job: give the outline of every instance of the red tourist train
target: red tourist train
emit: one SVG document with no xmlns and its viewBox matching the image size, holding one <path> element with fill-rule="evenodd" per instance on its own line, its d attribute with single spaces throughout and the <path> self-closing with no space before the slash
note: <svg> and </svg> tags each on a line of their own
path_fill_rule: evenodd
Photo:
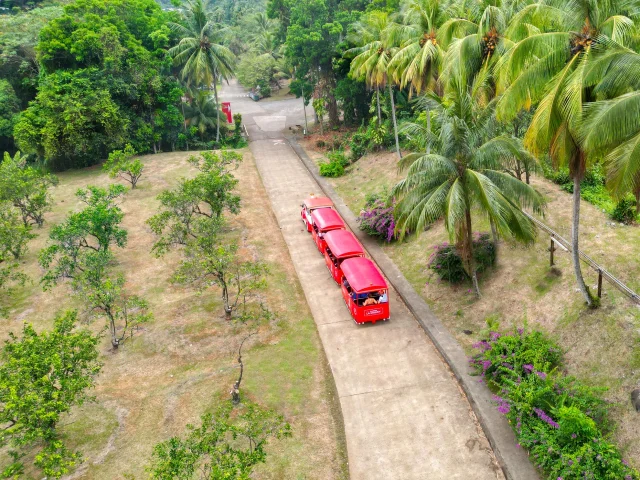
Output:
<svg viewBox="0 0 640 480">
<path fill-rule="evenodd" d="M 353 233 L 347 230 L 344 222 L 333 206 L 331 200 L 325 197 L 312 197 L 303 201 L 301 215 L 306 228 L 311 234 L 318 249 L 322 254 L 333 279 L 340 285 L 344 300 L 351 315 L 357 324 L 388 320 L 390 315 L 388 286 L 381 273 L 373 262 L 365 257 L 364 249 Z"/>
<path fill-rule="evenodd" d="M 318 249 L 323 256 L 326 246 L 326 241 L 324 240 L 324 236 L 327 232 L 335 230 L 343 230 L 347 228 L 344 222 L 338 213 L 332 209 L 325 208 L 314 210 L 311 215 L 312 221 L 312 237 L 315 242 Z"/>
<path fill-rule="evenodd" d="M 313 211 L 317 209 L 328 208 L 333 208 L 333 203 L 329 198 L 325 197 L 310 197 L 304 201 L 301 205 L 301 214 L 302 220 L 308 232 L 312 232 L 312 220 L 311 215 Z"/>
<path fill-rule="evenodd" d="M 328 268 L 337 284 L 341 283 L 343 275 L 341 265 L 344 260 L 354 257 L 364 257 L 365 255 L 363 247 L 352 232 L 345 230 L 334 230 L 326 233 L 324 237 L 327 246 L 324 253 L 325 261 Z"/>
</svg>

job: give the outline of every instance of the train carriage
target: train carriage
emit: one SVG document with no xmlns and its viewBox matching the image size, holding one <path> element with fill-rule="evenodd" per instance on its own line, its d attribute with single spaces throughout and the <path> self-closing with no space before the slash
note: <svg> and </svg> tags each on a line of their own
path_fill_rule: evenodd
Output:
<svg viewBox="0 0 640 480">
<path fill-rule="evenodd" d="M 341 265 L 343 276 L 341 283 L 341 288 L 344 300 L 351 315 L 357 324 L 369 322 L 374 323 L 381 320 L 386 320 L 390 318 L 388 287 L 382 275 L 372 261 L 363 257 L 355 257 L 344 260 Z"/>
<path fill-rule="evenodd" d="M 326 241 L 324 240 L 324 236 L 327 232 L 335 230 L 343 230 L 347 228 L 340 216 L 335 210 L 327 208 L 313 210 L 311 215 L 312 219 L 312 237 L 320 253 L 324 255 L 325 247 L 326 249 Z"/>
<path fill-rule="evenodd" d="M 343 276 L 341 265 L 344 260 L 355 257 L 364 257 L 365 253 L 363 247 L 352 232 L 345 230 L 334 230 L 326 233 L 324 237 L 327 246 L 324 253 L 325 262 L 332 276 L 336 283 L 340 284 Z"/>
</svg>

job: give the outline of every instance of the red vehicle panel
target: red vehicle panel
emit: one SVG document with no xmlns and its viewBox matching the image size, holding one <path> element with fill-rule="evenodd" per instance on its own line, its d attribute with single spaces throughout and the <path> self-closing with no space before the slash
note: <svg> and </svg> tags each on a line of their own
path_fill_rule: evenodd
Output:
<svg viewBox="0 0 640 480">
<path fill-rule="evenodd" d="M 334 230 L 344 230 L 346 227 L 340 215 L 333 209 L 324 208 L 314 210 L 311 215 L 312 219 L 312 237 L 320 253 L 324 255 L 324 252 L 326 248 L 326 242 L 324 239 L 324 235 L 328 232 Z"/>
<path fill-rule="evenodd" d="M 354 321 L 359 324 L 370 322 L 374 323 L 380 320 L 388 320 L 390 316 L 388 292 L 388 287 L 382 275 L 372 261 L 363 257 L 352 257 L 344 260 L 341 265 L 343 276 L 341 283 L 341 288 L 344 300 Z"/>
<path fill-rule="evenodd" d="M 301 205 L 301 217 L 307 231 L 310 232 L 312 231 L 312 220 L 311 215 L 314 210 L 324 208 L 333 208 L 333 202 L 329 198 L 325 197 L 308 197 Z"/>
<path fill-rule="evenodd" d="M 345 259 L 355 257 L 364 257 L 365 253 L 363 247 L 352 232 L 345 230 L 335 230 L 325 233 L 324 238 L 327 246 L 324 253 L 325 262 L 332 276 L 336 283 L 340 284 L 343 274 L 342 270 L 340 266 Z"/>
</svg>

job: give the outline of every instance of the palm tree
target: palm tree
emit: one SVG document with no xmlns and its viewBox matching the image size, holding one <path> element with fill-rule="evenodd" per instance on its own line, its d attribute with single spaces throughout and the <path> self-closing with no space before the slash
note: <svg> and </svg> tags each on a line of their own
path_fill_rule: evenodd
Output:
<svg viewBox="0 0 640 480">
<path fill-rule="evenodd" d="M 636 214 L 640 214 L 640 77 L 636 74 L 640 68 L 640 54 L 616 44 L 602 51 L 596 51 L 595 59 L 588 67 L 586 78 L 587 84 L 595 83 L 594 93 L 603 100 L 585 104 L 585 118 L 582 129 L 584 149 L 590 154 L 603 157 L 607 168 L 607 186 L 617 198 L 622 198 L 629 192 L 633 193 L 636 199 Z"/>
<path fill-rule="evenodd" d="M 381 111 L 379 93 L 380 88 L 388 87 L 391 101 L 395 141 L 398 158 L 402 158 L 400 150 L 393 90 L 389 78 L 388 71 L 389 63 L 396 50 L 390 42 L 389 31 L 390 21 L 387 12 L 373 11 L 363 16 L 361 20 L 354 25 L 351 37 L 352 41 L 360 46 L 346 51 L 345 55 L 355 55 L 351 62 L 350 73 L 354 78 L 363 78 L 368 86 L 376 89 L 376 95 L 379 125 L 381 121 Z"/>
<path fill-rule="evenodd" d="M 191 102 L 183 105 L 185 120 L 189 126 L 197 127 L 199 133 L 202 140 L 205 141 L 205 133 L 209 130 L 215 129 L 219 131 L 220 122 L 225 121 L 225 118 L 215 101 L 208 92 L 195 89 L 190 92 Z"/>
<path fill-rule="evenodd" d="M 435 90 L 447 45 L 449 39 L 442 39 L 445 33 L 451 36 L 460 30 L 459 25 L 465 26 L 464 22 L 454 23 L 448 23 L 449 27 L 445 30 L 439 30 L 449 19 L 446 2 L 439 0 L 408 0 L 403 4 L 399 23 L 390 25 L 389 30 L 390 42 L 399 46 L 388 66 L 393 78 L 402 88 L 409 87 L 409 94 Z M 431 115 L 428 108 L 429 102 L 425 102 L 427 129 L 431 129 Z M 430 146 L 426 145 L 429 153 Z"/>
<path fill-rule="evenodd" d="M 397 201 L 397 229 L 402 235 L 406 232 L 421 232 L 428 225 L 442 218 L 451 239 L 455 241 L 462 254 L 465 269 L 472 280 L 476 295 L 480 296 L 473 254 L 472 231 L 472 212 L 476 211 L 489 219 L 495 226 L 500 235 L 531 243 L 535 236 L 535 226 L 521 211 L 521 206 L 529 206 L 540 212 L 544 204 L 543 198 L 530 186 L 514 178 L 503 170 L 503 161 L 513 156 L 529 156 L 518 139 L 506 136 L 493 136 L 496 121 L 492 119 L 494 102 L 487 106 L 476 105 L 472 93 L 481 89 L 467 86 L 463 79 L 452 79 L 447 95 L 443 98 L 430 94 L 431 108 L 436 111 L 436 133 L 424 131 L 424 141 L 431 144 L 434 153 L 413 153 L 405 157 L 399 164 L 400 169 L 408 171 L 406 177 L 395 186 L 392 192 Z"/>
<path fill-rule="evenodd" d="M 591 306 L 593 302 L 582 275 L 579 256 L 580 183 L 584 176 L 589 158 L 581 140 L 581 127 L 584 103 L 595 100 L 593 88 L 586 80 L 586 74 L 597 46 L 601 48 L 624 43 L 634 22 L 625 13 L 638 11 L 639 1 L 618 2 L 591 0 L 561 0 L 556 3 L 539 2 L 528 5 L 515 15 L 507 31 L 507 36 L 516 42 L 499 62 L 499 91 L 504 90 L 497 108 L 499 118 L 510 121 L 521 109 L 539 103 L 525 137 L 525 144 L 534 154 L 549 153 L 554 163 L 568 165 L 573 182 L 572 256 L 576 280 L 587 304 Z"/>
<path fill-rule="evenodd" d="M 228 48 L 216 42 L 217 37 L 221 32 L 202 0 L 188 0 L 183 24 L 170 22 L 169 26 L 180 38 L 180 42 L 169 50 L 169 54 L 174 58 L 174 64 L 183 66 L 181 75 L 188 85 L 202 85 L 208 88 L 213 85 L 216 105 L 219 105 L 217 86 L 218 79 L 227 80 L 233 76 L 233 70 L 234 56 Z M 220 131 L 218 123 L 216 130 L 216 142 L 219 142 Z"/>
</svg>

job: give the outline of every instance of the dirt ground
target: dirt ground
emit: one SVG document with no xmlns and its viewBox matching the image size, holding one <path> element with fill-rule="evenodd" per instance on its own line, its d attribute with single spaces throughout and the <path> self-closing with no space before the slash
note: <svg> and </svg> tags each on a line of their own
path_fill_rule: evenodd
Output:
<svg viewBox="0 0 640 480">
<path fill-rule="evenodd" d="M 145 478 L 144 470 L 155 444 L 183 431 L 187 423 L 197 423 L 201 414 L 214 408 L 220 398 L 226 398 L 237 373 L 235 358 L 239 342 L 246 334 L 246 327 L 232 325 L 224 320 L 218 291 L 208 291 L 199 296 L 192 288 L 172 285 L 168 280 L 181 258 L 177 251 L 157 260 L 149 253 L 155 238 L 144 222 L 158 210 L 157 194 L 195 172 L 186 162 L 187 152 L 142 156 L 146 168 L 137 189 L 128 192 L 121 205 L 125 215 L 123 224 L 130 234 L 127 246 L 116 251 L 119 269 L 125 274 L 129 291 L 148 299 L 155 319 L 116 353 L 112 352 L 106 336 L 101 345 L 104 366 L 94 393 L 98 401 L 77 409 L 62 423 L 69 445 L 83 452 L 85 462 L 67 478 L 102 479 Z M 244 397 L 280 411 L 292 425 L 293 437 L 270 444 L 267 464 L 257 467 L 254 477 L 258 479 L 339 479 L 347 477 L 346 456 L 340 412 L 324 353 L 278 226 L 268 206 L 268 201 L 250 153 L 245 149 L 243 163 L 236 173 L 242 202 L 241 214 L 230 218 L 232 234 L 240 237 L 247 253 L 268 263 L 271 271 L 265 296 L 277 319 L 260 328 L 260 332 L 243 351 L 245 374 L 242 387 Z M 23 322 L 30 322 L 39 330 L 50 328 L 55 311 L 81 306 L 64 284 L 44 293 L 38 284 L 41 273 L 36 254 L 46 243 L 48 229 L 81 205 L 73 195 L 78 188 L 91 184 L 103 186 L 113 182 L 99 167 L 59 174 L 60 185 L 54 189 L 55 208 L 47 215 L 45 226 L 31 243 L 23 268 L 34 282 L 12 293 L 9 317 L 0 323 L 0 338 L 6 338 L 9 331 L 19 331 Z M 98 321 L 87 326 L 97 331 L 104 327 Z"/>
<path fill-rule="evenodd" d="M 476 299 L 469 284 L 454 286 L 440 281 L 427 267 L 427 261 L 435 245 L 449 239 L 441 221 L 423 233 L 383 247 L 459 342 L 470 352 L 478 331 L 484 327 L 487 319 L 498 320 L 504 328 L 525 323 L 549 332 L 565 350 L 569 374 L 575 375 L 594 385 L 609 387 L 605 397 L 612 402 L 611 413 L 618 427 L 613 436 L 624 453 L 636 466 L 640 466 L 640 426 L 637 415 L 629 400 L 629 392 L 640 385 L 640 308 L 605 282 L 601 309 L 587 310 L 576 287 L 569 253 L 556 251 L 556 269 L 549 268 L 549 237 L 542 233 L 530 248 L 502 241 L 496 267 L 484 273 L 480 279 L 482 299 Z M 602 212 L 583 200 L 581 207 L 581 249 L 636 292 L 640 292 L 640 227 L 615 224 Z M 366 194 L 389 188 L 401 177 L 396 168 L 396 154 L 384 152 L 367 155 L 348 168 L 345 176 L 330 181 L 355 214 L 363 207 Z M 543 178 L 534 177 L 532 183 L 546 197 L 548 204 L 544 221 L 566 238 L 571 237 L 571 196 Z M 326 151 L 316 148 L 315 139 L 304 141 L 305 148 L 316 161 L 323 161 Z M 583 264 L 584 279 L 594 292 L 597 288 L 597 274 Z M 489 231 L 488 223 L 475 215 L 476 231 Z"/>
</svg>

